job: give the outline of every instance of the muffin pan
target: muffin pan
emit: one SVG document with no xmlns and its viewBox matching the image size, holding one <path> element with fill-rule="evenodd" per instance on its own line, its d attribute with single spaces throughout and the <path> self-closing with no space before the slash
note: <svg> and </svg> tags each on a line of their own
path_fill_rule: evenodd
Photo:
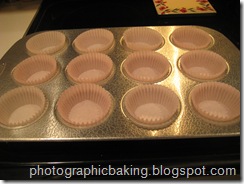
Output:
<svg viewBox="0 0 244 184">
<path fill-rule="evenodd" d="M 45 31 L 26 36 L 14 44 L 1 60 L 0 83 L 0 141 L 64 141 L 115 140 L 175 139 L 187 138 L 240 136 L 240 51 L 224 35 L 217 31 L 206 27 L 194 26 L 152 26 L 148 27 L 131 27 Z M 50 61 L 46 60 L 40 63 L 35 58 L 46 56 Z M 98 57 L 100 61 L 88 60 L 93 57 Z M 22 66 L 27 60 L 31 66 Z M 208 55 L 215 56 L 211 63 Z M 86 58 L 80 62 L 79 58 Z M 195 34 L 190 35 L 189 31 Z M 34 92 L 24 92 L 25 90 Z M 151 37 L 150 41 L 146 38 Z"/>
</svg>

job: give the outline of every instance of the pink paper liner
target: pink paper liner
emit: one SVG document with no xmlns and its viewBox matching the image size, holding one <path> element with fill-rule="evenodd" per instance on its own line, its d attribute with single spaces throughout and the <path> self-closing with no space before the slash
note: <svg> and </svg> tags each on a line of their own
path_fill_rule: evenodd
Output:
<svg viewBox="0 0 244 184">
<path fill-rule="evenodd" d="M 72 60 L 70 62 L 67 66 L 66 71 L 69 79 L 70 79 L 76 83 L 93 83 L 102 84 L 107 82 L 106 78 L 108 80 L 113 72 L 113 62 L 110 57 L 104 54 L 100 53 L 88 53 L 78 56 Z"/>
<path fill-rule="evenodd" d="M 211 122 L 218 125 L 229 125 L 237 122 L 235 121 L 231 121 L 237 119 L 240 117 L 240 91 L 235 88 L 227 84 L 220 82 L 205 82 L 207 83 L 202 83 L 198 85 L 193 88 L 190 94 L 190 98 L 193 106 L 196 112 L 201 115 L 201 117 L 208 119 Z"/>
<path fill-rule="evenodd" d="M 23 127 L 29 125 L 37 120 L 43 113 L 47 104 L 46 98 L 45 97 L 43 93 L 39 88 L 33 87 L 19 87 L 9 91 L 1 96 L 0 101 L 0 125 L 6 128 L 18 128 Z"/>
<path fill-rule="evenodd" d="M 123 34 L 123 37 L 126 47 L 135 51 L 144 50 L 155 50 L 157 49 L 164 44 L 164 40 L 160 33 L 150 28 L 142 27 L 136 27 L 134 28 L 130 28 L 126 30 Z"/>
<path fill-rule="evenodd" d="M 57 71 L 57 64 L 56 59 L 49 55 L 35 55 L 24 60 L 17 65 L 14 69 L 12 73 L 13 78 L 19 83 L 25 85 L 35 85 L 40 84 L 46 82 L 52 78 L 53 78 Z"/>
<path fill-rule="evenodd" d="M 137 125 L 141 127 L 151 129 L 155 129 L 164 128 L 172 124 L 179 109 L 180 105 L 179 99 L 175 93 L 170 89 L 166 87 L 158 85 L 143 85 L 136 87 L 130 91 L 126 94 L 123 100 L 125 111 L 129 118 Z"/>
<path fill-rule="evenodd" d="M 124 70 L 126 75 L 130 78 L 137 81 L 142 82 L 157 82 L 163 80 L 169 73 L 171 69 L 171 66 L 167 58 L 160 54 L 156 52 L 152 51 L 139 51 L 129 55 L 124 62 L 123 65 Z"/>
<path fill-rule="evenodd" d="M 57 112 L 65 124 L 71 127 L 76 128 L 87 128 L 91 127 L 96 126 L 104 122 L 111 112 L 112 110 L 112 98 L 109 92 L 100 86 L 95 84 L 79 84 L 81 85 L 76 85 L 69 88 L 64 91 L 60 96 L 57 103 Z"/>
<path fill-rule="evenodd" d="M 184 27 L 180 28 L 175 29 L 171 35 L 171 40 L 174 45 L 180 48 L 189 50 L 202 49 L 207 48 L 212 42 L 212 40 L 209 34 L 201 29 L 189 27 Z"/>
<path fill-rule="evenodd" d="M 27 49 L 30 53 L 35 54 L 53 54 L 59 51 L 63 48 L 64 48 L 66 41 L 66 36 L 62 33 L 58 31 L 45 31 L 47 32 L 40 33 L 32 37 L 27 41 L 26 46 Z"/>
<path fill-rule="evenodd" d="M 211 51 L 205 50 L 197 50 L 195 51 L 191 51 L 184 54 L 182 56 L 180 59 L 180 67 L 185 74 L 191 78 L 198 80 L 210 80 L 219 79 L 224 76 L 228 68 L 226 62 L 226 61 L 223 57 L 216 53 Z"/>
<path fill-rule="evenodd" d="M 104 29 L 92 29 L 87 31 L 86 31 L 77 36 L 73 42 L 73 46 L 76 51 L 81 54 L 81 53 L 88 52 L 102 52 L 107 53 L 112 47 L 114 43 L 114 36 L 112 32 L 108 30 Z"/>
</svg>

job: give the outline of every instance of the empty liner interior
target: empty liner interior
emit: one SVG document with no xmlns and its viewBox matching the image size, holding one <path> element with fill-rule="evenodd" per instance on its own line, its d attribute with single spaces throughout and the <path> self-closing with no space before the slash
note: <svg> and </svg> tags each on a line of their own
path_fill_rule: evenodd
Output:
<svg viewBox="0 0 244 184">
<path fill-rule="evenodd" d="M 129 55 L 126 59 L 123 64 L 123 68 L 127 76 L 132 79 L 141 82 L 157 82 L 163 80 L 169 73 L 171 69 L 171 66 L 167 58 L 160 54 L 153 51 L 139 51 Z"/>
<path fill-rule="evenodd" d="M 45 31 L 47 32 L 40 33 L 32 37 L 27 41 L 26 46 L 27 50 L 32 54 L 53 54 L 61 50 L 65 45 L 66 40 L 66 36 L 62 33 L 58 31 Z"/>
<path fill-rule="evenodd" d="M 181 28 L 175 29 L 171 35 L 171 40 L 174 45 L 180 48 L 189 50 L 202 49 L 206 48 L 211 45 L 212 41 L 212 39 L 210 35 L 206 32 L 200 29 L 191 27 L 183 27 Z"/>
<path fill-rule="evenodd" d="M 81 84 L 70 87 L 61 94 L 59 99 L 57 103 L 57 111 L 59 115 L 64 121 L 66 125 L 77 128 L 85 128 L 94 126 L 99 124 L 103 122 L 109 114 L 112 108 L 112 100 L 111 96 L 108 91 L 107 91 L 100 86 L 95 84 Z"/>
<path fill-rule="evenodd" d="M 73 42 L 73 46 L 75 50 L 79 53 L 90 52 L 102 52 L 106 53 L 108 52 L 110 48 L 112 48 L 114 41 L 114 36 L 112 32 L 108 30 L 104 29 L 93 29 L 86 31 L 77 36 Z"/>
<path fill-rule="evenodd" d="M 39 88 L 33 87 L 20 87 L 9 91 L 0 97 L 0 122 L 3 126 L 11 128 L 18 127 L 20 127 L 28 125 L 32 123 L 41 116 L 44 110 L 46 105 L 46 101 L 45 97 L 43 93 Z"/>
<path fill-rule="evenodd" d="M 123 103 L 124 103 L 125 111 L 128 112 L 129 117 L 133 120 L 133 122 L 142 127 L 151 129 L 164 128 L 170 125 L 174 121 L 171 121 L 177 112 L 179 108 L 180 104 L 179 100 L 176 94 L 170 89 L 166 87 L 159 85 L 143 85 L 134 88 L 126 94 Z"/>
<path fill-rule="evenodd" d="M 57 63 L 54 57 L 47 55 L 35 55 L 24 60 L 17 65 L 14 69 L 12 73 L 13 78 L 19 83 L 23 84 L 24 85 L 34 85 L 43 83 L 51 79 L 56 74 L 57 70 Z"/>
<path fill-rule="evenodd" d="M 198 85 L 194 87 L 190 94 L 190 97 L 192 104 L 196 111 L 198 113 L 203 117 L 213 121 L 211 122 L 217 124 L 222 125 L 228 125 L 233 122 L 230 122 L 240 116 L 240 91 L 235 88 L 227 84 L 219 82 L 207 82 Z"/>
<path fill-rule="evenodd" d="M 155 50 L 159 49 L 163 44 L 164 46 L 164 39 L 159 32 L 150 28 L 140 27 L 136 27 L 134 28 L 130 28 L 126 30 L 123 34 L 123 37 L 126 47 L 130 49 L 135 51 L 144 50 Z"/>
<path fill-rule="evenodd" d="M 71 60 L 66 69 L 68 77 L 69 78 L 76 83 L 94 83 L 101 84 L 106 82 L 105 80 L 109 78 L 113 71 L 113 62 L 110 57 L 104 54 L 100 53 L 89 53 L 78 56 L 72 60 Z"/>
<path fill-rule="evenodd" d="M 191 78 L 199 80 L 209 80 L 218 79 L 224 76 L 228 68 L 226 62 L 226 61 L 223 57 L 216 53 L 211 51 L 203 50 L 197 50 L 195 51 L 191 51 L 184 54 L 183 55 L 180 59 L 180 67 L 185 74 Z"/>
</svg>

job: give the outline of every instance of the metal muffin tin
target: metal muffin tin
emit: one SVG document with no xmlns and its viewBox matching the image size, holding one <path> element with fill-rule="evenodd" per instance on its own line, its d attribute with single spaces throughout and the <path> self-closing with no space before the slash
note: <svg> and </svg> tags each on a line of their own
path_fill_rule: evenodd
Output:
<svg viewBox="0 0 244 184">
<path fill-rule="evenodd" d="M 134 124 L 124 113 L 122 102 L 124 95 L 131 89 L 141 84 L 128 78 L 124 75 L 121 67 L 123 62 L 132 51 L 124 46 L 123 37 L 123 32 L 130 27 L 106 28 L 114 34 L 115 41 L 115 45 L 107 54 L 113 60 L 115 68 L 115 72 L 112 78 L 103 87 L 111 93 L 114 99 L 114 108 L 112 113 L 106 121 L 95 127 L 84 129 L 71 128 L 62 123 L 57 116 L 56 107 L 57 100 L 62 92 L 69 87 L 75 84 L 68 79 L 65 73 L 65 69 L 68 63 L 74 58 L 79 55 L 72 46 L 73 41 L 79 34 L 90 29 L 57 30 L 65 34 L 67 41 L 66 47 L 59 52 L 53 55 L 57 60 L 59 67 L 59 73 L 51 80 L 35 87 L 40 88 L 44 93 L 50 105 L 40 119 L 28 126 L 22 128 L 8 129 L 0 126 L 0 141 L 79 141 L 102 140 L 131 140 L 164 139 L 196 138 L 207 137 L 217 137 L 240 136 L 240 123 L 229 126 L 216 126 L 205 121 L 195 113 L 189 101 L 189 93 L 194 86 L 205 81 L 197 81 L 190 79 L 183 74 L 179 67 L 178 62 L 179 58 L 185 53 L 189 51 L 178 48 L 171 43 L 170 36 L 175 29 L 182 27 L 195 27 L 206 31 L 212 38 L 212 44 L 205 50 L 210 50 L 219 54 L 227 61 L 228 66 L 228 70 L 223 78 L 215 81 L 227 83 L 239 90 L 240 90 L 240 51 L 222 34 L 210 28 L 195 26 L 150 26 L 149 28 L 156 30 L 164 37 L 165 44 L 155 51 L 164 55 L 170 62 L 172 69 L 168 77 L 162 81 L 158 82 L 157 84 L 166 86 L 173 90 L 178 96 L 180 100 L 181 106 L 179 114 L 175 121 L 168 127 L 156 130 L 152 130 L 141 128 Z M 27 36 L 16 42 L 0 61 L 0 96 L 8 91 L 21 86 L 15 82 L 11 75 L 13 68 L 19 63 L 30 56 L 26 49 L 26 41 L 40 32 Z"/>
</svg>

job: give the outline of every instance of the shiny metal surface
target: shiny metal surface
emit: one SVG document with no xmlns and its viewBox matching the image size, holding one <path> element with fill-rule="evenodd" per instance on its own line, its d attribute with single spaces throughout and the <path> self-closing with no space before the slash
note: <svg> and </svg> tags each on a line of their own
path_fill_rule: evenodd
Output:
<svg viewBox="0 0 244 184">
<path fill-rule="evenodd" d="M 178 61 L 182 54 L 189 51 L 177 48 L 171 43 L 170 38 L 171 33 L 177 28 L 182 26 L 152 26 L 151 28 L 160 32 L 165 40 L 165 44 L 156 51 L 167 57 L 172 67 L 172 70 L 168 77 L 162 81 L 157 83 L 171 88 L 179 97 L 181 104 L 181 108 L 178 116 L 174 122 L 167 128 L 155 130 L 150 130 L 138 127 L 129 119 L 125 116 L 121 100 L 126 93 L 131 89 L 141 84 L 135 82 L 128 79 L 122 72 L 121 65 L 126 57 L 133 52 L 124 47 L 122 36 L 124 31 L 129 27 L 113 28 L 106 28 L 114 33 L 115 41 L 115 46 L 107 53 L 113 61 L 115 66 L 115 74 L 103 87 L 111 93 L 115 100 L 115 106 L 113 112 L 105 122 L 96 127 L 85 129 L 79 129 L 71 128 L 62 123 L 57 117 L 56 110 L 56 104 L 60 94 L 70 86 L 74 84 L 68 80 L 65 74 L 65 69 L 70 60 L 79 55 L 72 47 L 73 40 L 81 33 L 88 29 L 60 30 L 67 36 L 67 47 L 60 52 L 54 55 L 59 65 L 59 73 L 50 81 L 37 86 L 43 91 L 49 103 L 48 108 L 43 116 L 34 123 L 26 127 L 15 129 L 9 129 L 0 127 L 0 141 L 78 141 L 101 140 L 132 140 L 155 139 L 172 139 L 187 138 L 240 136 L 240 123 L 230 126 L 218 126 L 210 124 L 199 117 L 195 113 L 189 102 L 189 93 L 193 87 L 204 81 L 195 81 L 186 77 L 181 71 L 178 65 Z M 201 29 L 209 33 L 213 39 L 213 43 L 206 49 L 216 52 L 226 59 L 229 68 L 224 77 L 216 81 L 227 83 L 240 90 L 240 51 L 222 34 L 214 30 L 205 27 L 193 26 Z M 34 35 L 39 33 L 35 33 L 20 40 L 7 52 L 0 62 L 0 96 L 6 92 L 19 86 L 11 77 L 11 72 L 18 63 L 29 56 L 25 46 L 27 40 Z"/>
</svg>

